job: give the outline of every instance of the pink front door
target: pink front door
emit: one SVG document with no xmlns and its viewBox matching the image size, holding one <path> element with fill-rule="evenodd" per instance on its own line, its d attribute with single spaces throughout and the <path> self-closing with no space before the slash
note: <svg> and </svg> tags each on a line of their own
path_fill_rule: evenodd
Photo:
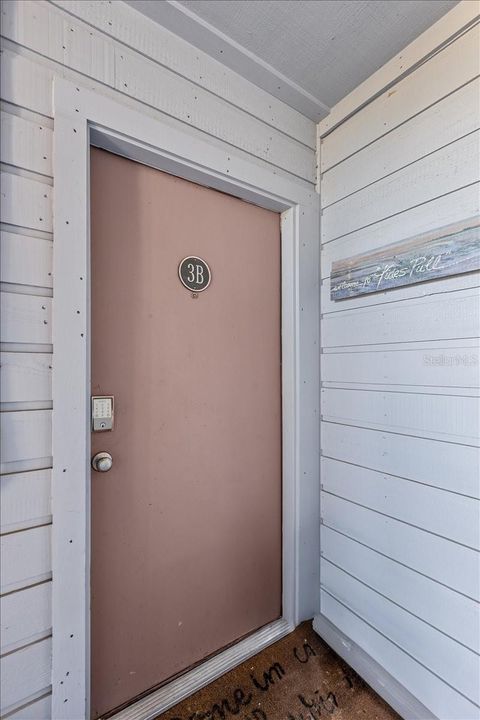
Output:
<svg viewBox="0 0 480 720">
<path fill-rule="evenodd" d="M 138 697 L 281 615 L 281 316 L 280 222 L 278 214 L 100 150 L 91 150 L 92 307 L 92 395 L 115 396 L 114 430 L 92 433 L 92 454 L 105 450 L 114 457 L 111 471 L 92 473 L 92 715 L 93 719 Z M 184 257 L 200 257 L 211 269 L 211 284 L 202 292 L 192 292 L 179 280 L 178 265 Z M 202 281 L 206 266 L 184 268 L 185 279 Z"/>
</svg>

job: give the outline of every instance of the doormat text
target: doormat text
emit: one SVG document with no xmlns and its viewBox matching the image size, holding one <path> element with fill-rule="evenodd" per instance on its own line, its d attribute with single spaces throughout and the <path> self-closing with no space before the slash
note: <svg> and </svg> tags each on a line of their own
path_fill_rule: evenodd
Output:
<svg viewBox="0 0 480 720">
<path fill-rule="evenodd" d="M 244 720 L 281 720 L 277 717 L 273 718 L 268 716 L 265 710 L 260 707 L 263 696 L 279 686 L 288 674 L 280 662 L 274 662 L 261 673 L 250 673 L 250 682 L 248 686 L 235 688 L 230 697 L 225 697 L 212 704 L 207 710 L 197 711 L 187 716 L 176 716 L 170 720 L 228 720 L 235 717 Z M 283 720 L 317 720 L 333 715 L 339 707 L 336 695 L 333 691 L 321 694 L 318 689 L 314 689 L 307 695 L 298 692 L 292 699 L 291 707 L 285 714 Z M 296 663 L 305 664 L 317 654 L 310 643 L 306 642 L 299 648 L 293 648 L 293 656 Z M 353 679 L 346 674 L 343 679 L 346 687 L 353 688 Z"/>
</svg>

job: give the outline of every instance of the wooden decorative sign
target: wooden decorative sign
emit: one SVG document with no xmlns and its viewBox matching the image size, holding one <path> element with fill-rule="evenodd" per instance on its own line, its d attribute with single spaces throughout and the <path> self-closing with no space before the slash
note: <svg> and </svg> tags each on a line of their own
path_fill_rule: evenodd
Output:
<svg viewBox="0 0 480 720">
<path fill-rule="evenodd" d="M 332 263 L 331 279 L 331 300 L 340 300 L 364 294 L 379 292 L 403 286 L 478 270 L 480 269 L 480 220 L 478 217 L 444 227 L 437 231 L 423 234 L 382 248 L 373 252 L 358 255 Z"/>
</svg>

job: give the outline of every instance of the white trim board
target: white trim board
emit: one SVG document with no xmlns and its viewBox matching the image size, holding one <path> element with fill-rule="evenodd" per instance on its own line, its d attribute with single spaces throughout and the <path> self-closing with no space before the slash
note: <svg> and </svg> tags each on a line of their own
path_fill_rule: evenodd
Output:
<svg viewBox="0 0 480 720">
<path fill-rule="evenodd" d="M 438 720 L 436 716 L 421 703 L 402 685 L 388 672 L 353 641 L 341 632 L 336 626 L 323 616 L 315 616 L 313 624 L 313 628 L 332 649 L 341 657 L 403 718 L 410 720 Z"/>
<path fill-rule="evenodd" d="M 187 695 L 283 635 L 319 610 L 319 498 L 318 475 L 319 371 L 318 357 L 319 200 L 312 186 L 278 174 L 266 164 L 223 147 L 181 123 L 156 119 L 142 114 L 97 93 L 82 89 L 62 79 L 54 80 L 54 166 L 55 186 L 54 311 L 53 434 L 54 462 L 52 474 L 53 534 L 53 638 L 52 717 L 57 720 L 76 720 L 89 717 L 89 677 L 90 439 L 89 416 L 90 358 L 89 225 L 89 152 L 91 144 L 282 213 L 283 495 L 283 618 L 205 665 L 182 679 L 189 687 Z M 136 720 L 147 720 L 179 701 L 172 683 L 157 696 L 158 706 L 129 708 Z"/>
</svg>

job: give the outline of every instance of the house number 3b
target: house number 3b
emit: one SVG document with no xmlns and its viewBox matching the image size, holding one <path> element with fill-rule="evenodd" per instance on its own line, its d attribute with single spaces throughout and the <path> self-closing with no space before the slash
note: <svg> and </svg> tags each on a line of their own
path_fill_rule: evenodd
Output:
<svg viewBox="0 0 480 720">
<path fill-rule="evenodd" d="M 178 270 L 180 280 L 185 287 L 189 290 L 196 293 L 207 289 L 211 281 L 211 273 L 208 264 L 201 258 L 194 256 L 190 256 L 185 258 L 180 262 Z"/>
</svg>

